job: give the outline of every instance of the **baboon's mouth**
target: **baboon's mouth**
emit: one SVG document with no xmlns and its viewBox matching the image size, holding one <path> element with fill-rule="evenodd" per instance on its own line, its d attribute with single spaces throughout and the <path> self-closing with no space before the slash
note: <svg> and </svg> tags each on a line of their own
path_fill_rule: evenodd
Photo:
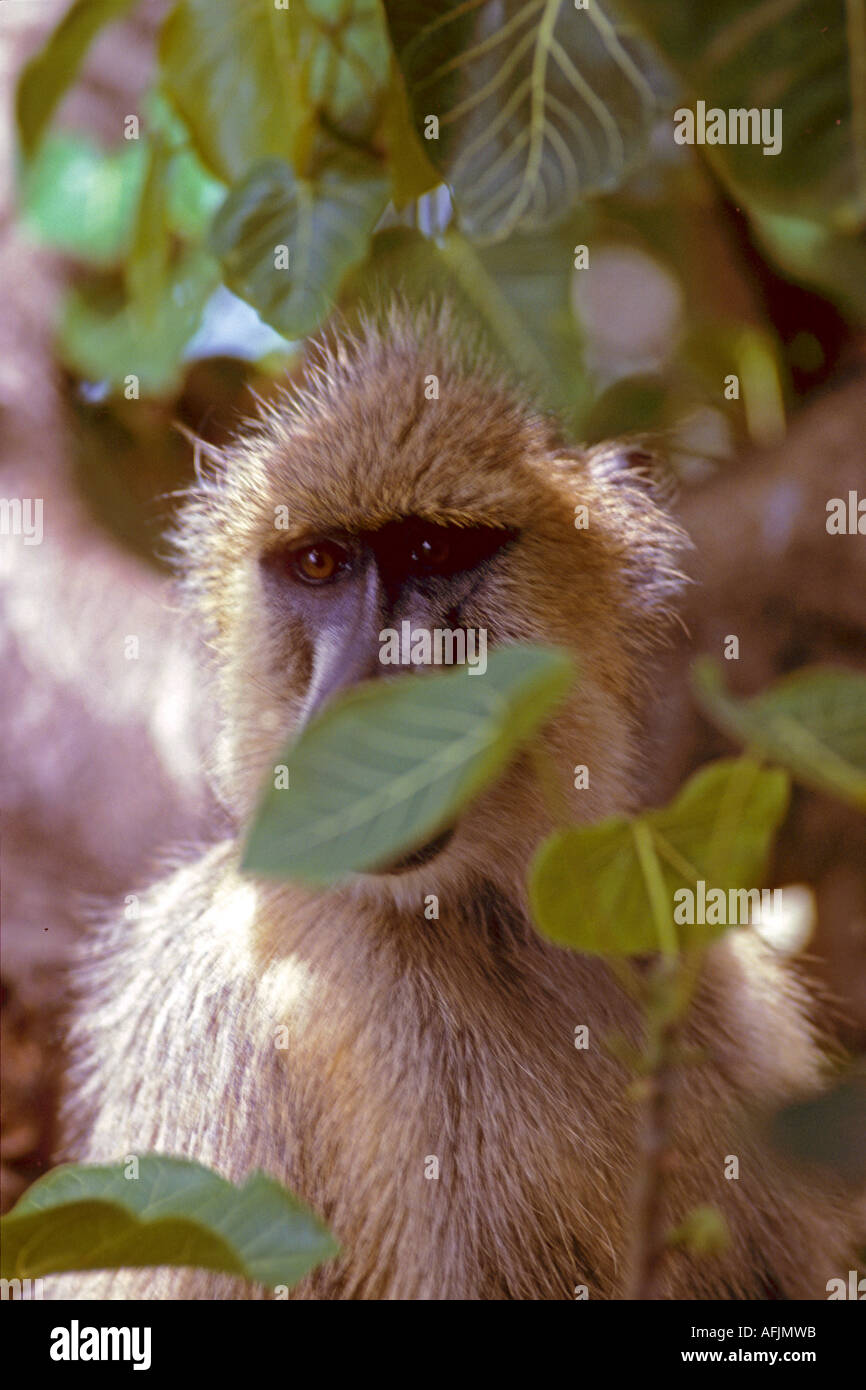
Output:
<svg viewBox="0 0 866 1390">
<path fill-rule="evenodd" d="M 397 874 L 421 867 L 429 863 L 440 854 L 453 837 L 455 827 L 451 826 L 417 849 L 407 855 L 379 867 L 378 872 L 382 874 Z"/>
</svg>

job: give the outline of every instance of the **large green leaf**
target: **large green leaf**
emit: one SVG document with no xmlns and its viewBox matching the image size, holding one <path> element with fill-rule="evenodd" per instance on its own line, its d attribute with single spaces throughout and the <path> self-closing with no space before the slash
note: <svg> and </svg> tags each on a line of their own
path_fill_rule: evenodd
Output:
<svg viewBox="0 0 866 1390">
<path fill-rule="evenodd" d="M 692 100 L 705 100 L 707 108 L 782 110 L 782 152 L 766 157 L 758 144 L 705 145 L 702 150 L 743 202 L 755 197 L 762 208 L 821 220 L 840 230 L 853 231 L 866 218 L 866 148 L 866 97 L 857 74 L 866 59 L 866 35 L 863 31 L 862 6 L 850 4 L 851 24 L 846 23 L 849 8 L 843 0 L 715 0 L 712 5 L 690 5 L 678 0 L 616 0 L 619 11 L 636 17 L 686 82 Z"/>
<path fill-rule="evenodd" d="M 357 0 L 339 4 L 332 0 L 291 0 L 290 8 L 279 8 L 270 0 L 180 0 L 164 28 L 160 48 L 164 85 L 191 133 L 201 157 L 218 176 L 230 183 L 246 177 L 251 167 L 270 157 L 281 158 L 306 175 L 317 124 L 351 141 L 366 143 L 371 137 L 381 114 L 390 80 L 390 47 L 378 0 Z"/>
<path fill-rule="evenodd" d="M 239 1188 L 198 1163 L 149 1153 L 137 1159 L 138 1177 L 126 1176 L 129 1165 L 59 1167 L 33 1185 L 2 1221 L 2 1277 L 25 1278 L 76 1270 L 161 1266 L 194 1266 L 236 1275 L 267 1286 L 291 1285 L 339 1251 L 335 1241 L 318 1217 L 277 1181 L 257 1171 Z"/>
<path fill-rule="evenodd" d="M 788 778 L 778 770 L 761 770 L 749 760 L 723 760 L 698 770 L 668 806 L 633 819 L 617 817 L 593 826 L 557 831 L 539 849 L 530 874 L 530 898 L 534 917 L 543 935 L 580 951 L 605 955 L 631 955 L 657 951 L 661 946 L 703 946 L 728 928 L 723 924 L 673 924 L 674 894 L 681 889 L 694 889 L 698 882 L 723 890 L 757 887 L 761 883 L 772 838 L 785 813 L 788 799 Z"/>
<path fill-rule="evenodd" d="M 695 663 L 693 684 L 696 696 L 708 715 L 726 732 L 788 768 L 798 780 L 849 801 L 860 809 L 866 809 L 866 676 L 855 671 L 822 667 L 806 668 L 782 679 L 773 688 L 750 700 L 738 699 L 725 692 L 719 667 L 706 657 Z"/>
<path fill-rule="evenodd" d="M 368 683 L 325 710 L 277 760 L 289 768 L 289 788 L 267 787 L 247 840 L 244 869 L 323 884 L 353 872 L 372 869 L 427 841 L 451 821 L 462 807 L 500 772 L 522 742 L 529 737 L 564 694 L 573 677 L 572 663 L 563 653 L 542 648 L 511 646 L 490 653 L 486 672 L 473 674 L 467 669 Z"/>
<path fill-rule="evenodd" d="M 68 10 L 39 53 L 30 60 L 22 72 L 17 91 L 17 120 L 22 149 L 27 157 L 33 155 L 60 100 L 74 81 L 88 48 L 101 29 L 131 8 L 136 0 L 77 0 Z"/>
<path fill-rule="evenodd" d="M 429 115 L 439 118 L 439 138 L 425 141 L 426 150 L 452 188 L 463 228 L 473 238 L 502 238 L 517 230 L 539 229 L 556 222 L 587 194 L 614 187 L 639 155 L 657 110 L 648 50 L 610 17 L 610 7 L 595 0 L 584 10 L 564 0 L 385 0 L 389 24 L 419 131 Z"/>
<path fill-rule="evenodd" d="M 332 309 L 346 273 L 365 258 L 371 234 L 388 198 L 388 178 L 379 163 L 363 153 L 332 145 L 313 179 L 302 179 L 282 160 L 263 161 L 231 192 L 215 217 L 210 240 L 224 267 L 226 283 L 240 296 L 253 304 L 263 318 L 288 338 L 298 338 L 316 330 Z M 276 269 L 275 248 L 288 246 L 288 269 Z"/>
</svg>

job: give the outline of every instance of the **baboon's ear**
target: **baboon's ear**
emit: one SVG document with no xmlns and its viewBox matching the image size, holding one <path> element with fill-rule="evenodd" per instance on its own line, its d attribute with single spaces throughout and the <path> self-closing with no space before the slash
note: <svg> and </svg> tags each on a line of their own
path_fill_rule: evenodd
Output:
<svg viewBox="0 0 866 1390">
<path fill-rule="evenodd" d="M 661 505 L 668 506 L 677 494 L 677 479 L 661 451 L 654 448 L 644 441 L 637 439 L 603 443 L 588 450 L 584 456 L 586 465 L 594 476 L 610 484 L 621 485 L 645 492 Z"/>
</svg>

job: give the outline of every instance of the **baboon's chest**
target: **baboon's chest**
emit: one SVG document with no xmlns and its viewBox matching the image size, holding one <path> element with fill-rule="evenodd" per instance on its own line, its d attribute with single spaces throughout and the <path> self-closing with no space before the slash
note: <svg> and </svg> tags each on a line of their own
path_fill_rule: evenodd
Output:
<svg viewBox="0 0 866 1390">
<path fill-rule="evenodd" d="M 304 1194 L 331 1222 L 348 1254 L 339 1267 L 320 1276 L 343 1296 L 412 1297 L 572 1297 L 575 1286 L 590 1281 L 596 1289 L 610 1277 L 610 1231 L 622 1183 L 617 1095 L 622 1085 L 592 1028 L 565 999 L 551 996 L 541 1011 L 507 991 L 502 996 L 488 985 L 470 1028 L 462 1019 L 457 1001 L 449 1011 L 440 997 L 403 1015 L 399 996 L 333 1029 L 328 1050 L 306 1041 L 318 1080 L 307 1088 L 306 1123 L 299 1137 L 298 1182 Z"/>
</svg>

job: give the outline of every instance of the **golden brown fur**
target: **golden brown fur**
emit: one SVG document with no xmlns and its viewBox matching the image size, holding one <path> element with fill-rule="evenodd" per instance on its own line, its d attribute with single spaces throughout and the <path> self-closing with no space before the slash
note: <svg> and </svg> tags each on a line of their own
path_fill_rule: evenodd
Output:
<svg viewBox="0 0 866 1390">
<path fill-rule="evenodd" d="M 584 1283 L 592 1298 L 622 1295 L 627 1257 L 635 1123 L 624 1069 L 603 1046 L 612 1032 L 639 1041 L 636 1011 L 602 962 L 542 942 L 530 926 L 523 889 L 529 856 L 551 822 L 525 755 L 462 816 L 452 841 L 431 864 L 399 874 L 360 877 L 327 892 L 240 877 L 236 841 L 216 845 L 150 891 L 137 921 L 117 921 L 105 931 L 86 969 L 70 1114 L 83 1139 L 75 1154 L 92 1162 L 155 1149 L 198 1159 L 236 1179 L 260 1166 L 292 1186 L 332 1224 L 345 1254 L 293 1291 L 293 1296 L 384 1298 L 568 1298 Z M 620 449 L 582 453 L 564 445 L 553 426 L 484 370 L 456 362 L 447 314 L 415 323 L 398 312 L 384 330 L 344 338 L 325 353 L 304 394 L 274 406 L 203 483 L 180 527 L 188 591 L 214 649 L 224 713 L 217 779 L 239 825 L 248 814 L 275 749 L 298 717 L 314 660 L 303 628 L 268 612 L 257 565 L 263 550 L 335 528 L 361 531 L 405 515 L 512 527 L 520 537 L 459 613 L 462 624 L 487 628 L 493 644 L 529 639 L 567 645 L 577 653 L 581 681 L 545 734 L 575 820 L 593 819 L 634 805 L 644 754 L 640 738 L 652 649 L 664 631 L 680 581 L 675 556 L 684 539 Z M 797 988 L 750 934 L 739 933 L 713 952 L 688 1032 L 710 1052 L 706 1064 L 683 1070 L 675 1107 L 679 1159 L 669 1181 L 671 1222 L 705 1201 L 724 1207 L 734 1236 L 730 1253 L 718 1259 L 669 1258 L 665 1292 L 680 1297 L 824 1296 L 824 1281 L 842 1270 L 842 1196 L 816 1193 L 761 1150 L 744 1125 L 748 1107 L 817 1085 L 822 1065 Z M 219 1277 L 185 1270 L 63 1277 L 55 1283 L 58 1296 L 246 1297 L 251 1290 Z M 588 764 L 591 789 L 572 791 L 571 769 Z M 274 507 L 289 506 L 290 535 L 274 530 Z M 425 920 L 424 899 L 438 894 L 440 920 Z M 740 1156 L 740 1180 L 723 1178 L 729 1154 Z M 577 1024 L 590 1027 L 589 1050 L 573 1047 Z M 589 529 L 573 526 L 577 503 L 589 505 Z M 439 376 L 439 400 L 424 399 L 429 374 Z M 289 1025 L 289 1049 L 273 1047 L 280 1024 Z M 424 1178 L 429 1155 L 439 1159 L 439 1179 Z"/>
</svg>

